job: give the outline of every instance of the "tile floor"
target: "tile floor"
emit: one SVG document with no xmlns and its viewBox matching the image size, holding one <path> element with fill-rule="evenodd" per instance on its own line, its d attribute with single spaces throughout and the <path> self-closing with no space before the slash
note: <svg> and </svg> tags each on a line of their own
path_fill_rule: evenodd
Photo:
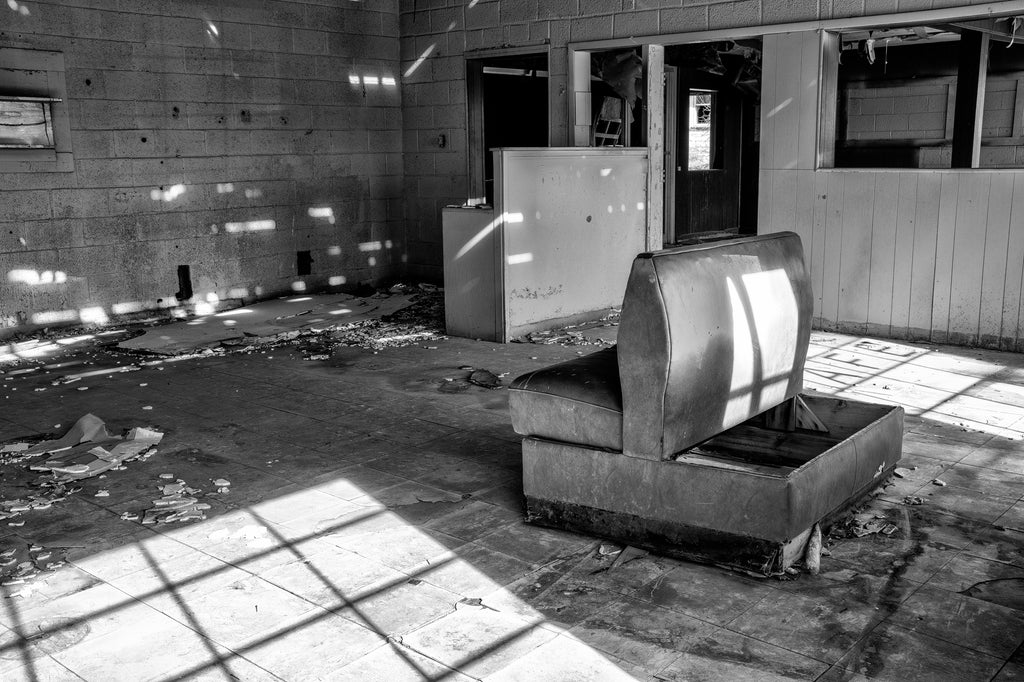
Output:
<svg viewBox="0 0 1024 682">
<path fill-rule="evenodd" d="M 112 370 L 136 359 L 113 350 L 64 348 L 46 371 L 0 377 L 0 440 L 64 428 L 89 411 L 117 430 L 148 423 L 167 433 L 157 455 L 86 483 L 82 492 L 49 510 L 26 513 L 24 526 L 0 525 L 0 533 L 47 545 L 72 545 L 69 563 L 44 580 L 0 587 L 0 679 L 7 680 L 630 680 L 1024 680 L 1024 356 L 815 334 L 805 382 L 810 390 L 902 404 L 908 411 L 903 467 L 917 467 L 870 503 L 899 531 L 837 541 L 818 575 L 770 581 L 649 555 L 615 567 L 598 540 L 523 524 L 518 439 L 509 426 L 505 393 L 469 385 L 464 365 L 512 374 L 575 355 L 579 348 L 450 340 L 379 353 L 341 348 L 329 361 L 307 362 L 293 349 L 154 364 L 132 373 L 99 373 L 72 384 L 52 386 L 54 377 L 79 371 Z M 121 512 L 148 508 L 162 472 L 204 489 L 211 507 L 207 521 L 154 527 L 120 519 Z M 230 493 L 216 494 L 210 481 L 230 479 Z M 926 499 L 919 507 L 902 503 L 909 494 Z M 2 497 L 20 495 L 4 478 Z"/>
</svg>

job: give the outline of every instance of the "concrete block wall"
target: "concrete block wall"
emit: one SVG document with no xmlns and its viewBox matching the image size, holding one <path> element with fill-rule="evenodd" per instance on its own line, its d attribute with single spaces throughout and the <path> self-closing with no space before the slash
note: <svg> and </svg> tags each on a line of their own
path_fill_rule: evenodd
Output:
<svg viewBox="0 0 1024 682">
<path fill-rule="evenodd" d="M 180 265 L 189 265 L 196 300 L 247 299 L 316 288 L 378 281 L 401 273 L 405 257 L 398 0 L 335 3 L 315 0 L 193 0 L 186 2 L 135 0 L 37 0 L 0 6 L 0 47 L 55 51 L 63 53 L 74 165 L 70 172 L 0 172 L 0 332 L 37 324 L 99 320 L 114 314 L 174 305 Z M 297 276 L 297 251 L 311 251 L 312 275 Z"/>
<path fill-rule="evenodd" d="M 866 142 L 881 140 L 933 141 L 945 143 L 920 149 L 919 168 L 948 168 L 951 160 L 952 101 L 955 94 L 955 78 L 924 78 L 912 84 L 865 87 L 860 84 L 847 88 L 846 95 L 846 139 Z M 1024 147 L 1020 138 L 1014 136 L 1015 111 L 1021 105 L 1017 102 L 1018 82 L 1024 78 L 1022 73 L 989 75 L 986 85 L 982 138 L 981 167 L 1018 167 L 1024 164 Z"/>
<path fill-rule="evenodd" d="M 549 54 L 552 145 L 569 145 L 567 43 L 706 30 L 935 9 L 955 4 L 970 5 L 977 0 L 955 3 L 937 0 L 420 0 L 401 3 L 401 19 L 406 196 L 409 200 L 408 247 L 409 273 L 440 280 L 442 271 L 440 208 L 449 203 L 461 203 L 467 199 L 467 143 L 465 57 L 487 48 L 510 47 L 534 47 Z M 441 133 L 451 142 L 442 150 L 434 142 Z"/>
<path fill-rule="evenodd" d="M 949 84 L 945 82 L 935 82 L 894 87 L 868 87 L 852 88 L 847 91 L 847 138 L 853 140 L 904 139 L 943 139 L 945 135 Z"/>
</svg>

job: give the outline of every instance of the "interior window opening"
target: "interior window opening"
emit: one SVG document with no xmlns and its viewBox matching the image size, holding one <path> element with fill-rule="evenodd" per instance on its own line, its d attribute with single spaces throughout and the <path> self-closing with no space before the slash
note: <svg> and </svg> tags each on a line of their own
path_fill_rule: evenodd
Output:
<svg viewBox="0 0 1024 682">
<path fill-rule="evenodd" d="M 1021 25 L 1020 18 L 1003 18 L 901 27 L 885 27 L 841 33 L 838 42 L 835 154 L 835 167 L 966 168 L 1024 168 L 1024 35 L 1015 36 Z"/>
<path fill-rule="evenodd" d="M 711 92 L 691 92 L 689 98 L 688 117 L 689 121 L 688 134 L 688 170 L 709 170 L 715 167 L 715 139 L 714 114 L 715 94 Z"/>
<path fill-rule="evenodd" d="M 645 137 L 640 112 L 643 96 L 643 62 L 638 48 L 629 48 L 612 51 L 598 52 L 591 55 L 591 91 L 592 146 L 630 146 L 641 145 Z"/>
<path fill-rule="evenodd" d="M 58 101 L 52 98 L 0 96 L 0 149 L 51 149 L 55 148 L 51 108 L 51 102 Z"/>
</svg>

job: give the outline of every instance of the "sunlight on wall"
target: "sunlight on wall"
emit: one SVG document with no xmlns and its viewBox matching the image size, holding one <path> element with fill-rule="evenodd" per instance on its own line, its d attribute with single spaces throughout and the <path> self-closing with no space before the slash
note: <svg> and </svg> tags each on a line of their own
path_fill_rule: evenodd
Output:
<svg viewBox="0 0 1024 682">
<path fill-rule="evenodd" d="M 352 74 L 348 77 L 351 85 L 374 86 L 379 86 L 381 85 L 389 87 L 396 85 L 396 78 L 389 76 L 365 75 L 361 76 L 357 74 Z"/>
<path fill-rule="evenodd" d="M 79 313 L 79 318 L 81 322 L 102 325 L 106 324 L 109 320 L 108 316 L 103 307 L 99 306 L 82 308 Z"/>
<path fill-rule="evenodd" d="M 26 284 L 32 286 L 50 284 L 61 284 L 66 281 L 67 275 L 62 271 L 39 271 L 28 269 L 15 269 L 8 272 L 8 281 L 14 283 Z"/>
<path fill-rule="evenodd" d="M 26 5 L 18 3 L 16 0 L 7 0 L 7 4 L 10 9 L 24 16 L 29 16 L 31 13 L 29 9 Z"/>
<path fill-rule="evenodd" d="M 146 309 L 146 305 L 144 303 L 135 301 L 137 302 L 124 302 L 113 304 L 111 307 L 111 312 L 118 315 L 139 312 Z"/>
<path fill-rule="evenodd" d="M 307 212 L 310 217 L 325 219 L 330 224 L 335 224 L 336 220 L 334 214 L 333 208 L 329 207 L 310 207 Z"/>
<path fill-rule="evenodd" d="M 61 310 L 59 311 L 44 311 L 33 314 L 31 318 L 32 323 L 45 325 L 66 322 L 78 321 L 79 317 L 78 312 L 74 310 Z"/>
<path fill-rule="evenodd" d="M 168 202 L 172 201 L 187 191 L 183 184 L 175 184 L 166 190 L 158 189 L 151 190 L 150 195 L 152 200 Z"/>
<path fill-rule="evenodd" d="M 271 219 L 259 220 L 240 222 L 233 222 L 225 223 L 224 228 L 228 233 L 249 232 L 267 231 L 276 229 L 276 221 Z"/>
<path fill-rule="evenodd" d="M 415 73 L 436 48 L 437 44 L 433 43 L 416 59 L 404 73 L 404 77 L 408 77 Z"/>
</svg>

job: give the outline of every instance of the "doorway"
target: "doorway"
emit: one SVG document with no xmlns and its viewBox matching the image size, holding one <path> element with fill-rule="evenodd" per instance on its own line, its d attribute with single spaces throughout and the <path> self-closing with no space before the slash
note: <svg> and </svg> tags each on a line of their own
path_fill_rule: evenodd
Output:
<svg viewBox="0 0 1024 682">
<path fill-rule="evenodd" d="M 548 57 L 545 52 L 510 54 L 467 59 L 467 97 L 469 113 L 469 151 L 471 193 L 476 203 L 494 204 L 494 174 L 492 149 L 507 147 L 549 147 L 549 98 Z"/>
<path fill-rule="evenodd" d="M 756 234 L 758 177 L 761 39 L 679 45 L 666 48 L 666 210 L 665 243 L 672 244 L 687 241 L 708 233 L 732 232 L 742 234 Z"/>
</svg>

